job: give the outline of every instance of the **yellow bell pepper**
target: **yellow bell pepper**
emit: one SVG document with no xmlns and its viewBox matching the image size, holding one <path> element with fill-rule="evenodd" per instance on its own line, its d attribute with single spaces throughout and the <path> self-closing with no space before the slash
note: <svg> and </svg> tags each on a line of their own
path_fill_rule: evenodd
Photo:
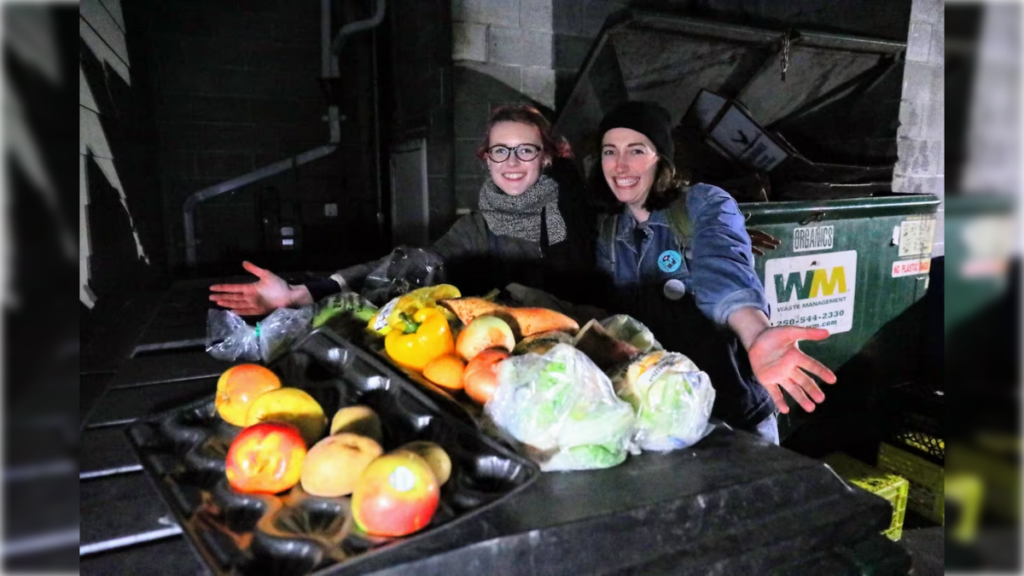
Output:
<svg viewBox="0 0 1024 576">
<path fill-rule="evenodd" d="M 460 291 L 454 285 L 442 284 L 436 286 L 426 287 L 415 290 L 396 299 L 382 307 L 369 321 L 368 328 L 384 336 L 396 329 L 402 332 L 410 332 L 415 330 L 414 316 L 420 309 L 433 308 L 440 310 L 449 321 L 454 320 L 454 315 L 446 309 L 437 307 L 437 300 L 462 297 Z"/>
<path fill-rule="evenodd" d="M 453 353 L 455 349 L 454 340 L 447 320 L 437 308 L 422 308 L 413 315 L 412 320 L 419 325 L 415 332 L 406 334 L 394 328 L 385 338 L 385 348 L 390 358 L 400 365 L 421 372 L 425 366 L 436 358 Z"/>
</svg>

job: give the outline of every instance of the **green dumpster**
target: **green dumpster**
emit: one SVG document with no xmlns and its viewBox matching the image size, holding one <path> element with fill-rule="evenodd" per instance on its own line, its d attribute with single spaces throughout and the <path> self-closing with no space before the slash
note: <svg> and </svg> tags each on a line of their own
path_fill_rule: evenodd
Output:
<svg viewBox="0 0 1024 576">
<path fill-rule="evenodd" d="M 945 218 L 946 256 L 947 264 L 945 280 L 950 297 L 945 299 L 944 320 L 947 333 L 974 315 L 1002 295 L 1008 284 L 1009 263 L 1014 242 L 1014 201 L 1012 197 L 989 194 L 965 194 L 947 197 Z"/>
<path fill-rule="evenodd" d="M 899 320 L 925 295 L 928 285 L 936 212 L 940 202 L 935 195 L 894 195 L 828 201 L 744 203 L 740 210 L 751 215 L 747 225 L 782 239 L 782 247 L 756 259 L 756 267 L 772 309 L 772 324 L 828 328 L 831 336 L 824 342 L 803 342 L 800 347 L 841 375 L 838 386 L 867 393 L 865 388 L 886 385 L 914 368 L 910 365 L 920 343 L 920 322 Z M 780 435 L 784 437 L 808 418 L 799 407 L 780 419 Z M 843 378 L 844 369 L 856 361 L 859 382 Z M 834 391 L 826 388 L 827 398 Z"/>
<path fill-rule="evenodd" d="M 823 342 L 807 342 L 801 346 L 831 368 L 838 369 L 857 353 L 873 335 L 924 295 L 927 289 L 938 197 L 931 195 L 892 195 L 892 196 L 811 202 L 742 203 L 741 211 L 751 215 L 747 225 L 782 239 L 782 247 L 756 259 L 756 267 L 772 307 L 772 325 L 792 325 L 827 328 L 833 336 Z"/>
</svg>

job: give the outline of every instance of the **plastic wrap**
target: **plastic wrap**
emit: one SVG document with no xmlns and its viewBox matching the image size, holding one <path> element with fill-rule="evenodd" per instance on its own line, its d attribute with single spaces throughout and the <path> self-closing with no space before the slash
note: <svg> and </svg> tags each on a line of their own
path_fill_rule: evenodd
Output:
<svg viewBox="0 0 1024 576">
<path fill-rule="evenodd" d="M 254 326 L 250 326 L 239 316 L 233 312 L 225 310 L 209 310 L 208 315 L 206 349 L 214 358 L 229 361 L 236 361 L 240 360 L 270 362 L 288 350 L 293 343 L 310 331 L 313 314 L 313 306 L 308 306 L 296 309 L 282 308 L 275 311 Z"/>
<path fill-rule="evenodd" d="M 351 312 L 353 317 L 365 323 L 375 314 L 378 309 L 359 294 L 350 292 L 328 296 L 318 301 L 314 306 L 313 313 L 312 328 L 318 328 L 333 319 L 344 314 Z"/>
<path fill-rule="evenodd" d="M 708 423 L 715 398 L 715 391 L 707 374 L 703 372 L 686 356 L 675 352 L 655 351 L 638 358 L 612 375 L 614 388 L 619 397 L 629 403 L 636 411 L 636 430 L 634 441 L 641 449 L 652 451 L 667 451 L 692 446 L 712 430 Z"/>
<path fill-rule="evenodd" d="M 499 363 L 498 386 L 493 397 L 485 406 L 485 413 L 501 432 L 524 444 L 526 453 L 545 471 L 607 468 L 621 463 L 634 448 L 631 440 L 634 434 L 635 416 L 630 405 L 616 397 L 611 381 L 586 355 L 568 344 L 558 344 L 543 355 L 530 353 L 514 357 Z"/>
<path fill-rule="evenodd" d="M 362 297 L 378 306 L 418 288 L 444 283 L 443 258 L 432 250 L 403 246 L 395 248 L 387 258 L 365 278 L 361 293 Z"/>
<path fill-rule="evenodd" d="M 663 349 L 655 338 L 652 332 L 642 323 L 628 315 L 614 315 L 603 320 L 599 323 L 612 336 L 633 346 L 642 352 L 647 352 Z"/>
</svg>

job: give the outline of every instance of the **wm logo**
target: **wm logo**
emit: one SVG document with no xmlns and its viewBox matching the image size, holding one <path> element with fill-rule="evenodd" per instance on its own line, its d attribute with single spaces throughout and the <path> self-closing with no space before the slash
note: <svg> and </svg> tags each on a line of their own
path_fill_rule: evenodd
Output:
<svg viewBox="0 0 1024 576">
<path fill-rule="evenodd" d="M 798 301 L 821 296 L 832 296 L 837 290 L 841 294 L 847 292 L 844 266 L 832 268 L 831 275 L 824 269 L 808 270 L 801 277 L 801 272 L 790 272 L 786 278 L 781 274 L 774 275 L 777 301 L 781 303 L 791 301 L 795 292 Z"/>
</svg>

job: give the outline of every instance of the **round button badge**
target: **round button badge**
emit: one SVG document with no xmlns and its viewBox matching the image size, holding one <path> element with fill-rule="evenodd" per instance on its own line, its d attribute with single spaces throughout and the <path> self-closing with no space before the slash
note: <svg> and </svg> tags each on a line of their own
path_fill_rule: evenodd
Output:
<svg viewBox="0 0 1024 576">
<path fill-rule="evenodd" d="M 658 267 L 664 272 L 674 272 L 679 269 L 682 259 L 680 253 L 674 250 L 666 250 L 659 255 L 658 260 Z"/>
<path fill-rule="evenodd" d="M 664 296 L 668 299 L 673 301 L 677 301 L 683 298 L 686 292 L 685 284 L 680 279 L 669 279 L 663 287 Z"/>
</svg>

